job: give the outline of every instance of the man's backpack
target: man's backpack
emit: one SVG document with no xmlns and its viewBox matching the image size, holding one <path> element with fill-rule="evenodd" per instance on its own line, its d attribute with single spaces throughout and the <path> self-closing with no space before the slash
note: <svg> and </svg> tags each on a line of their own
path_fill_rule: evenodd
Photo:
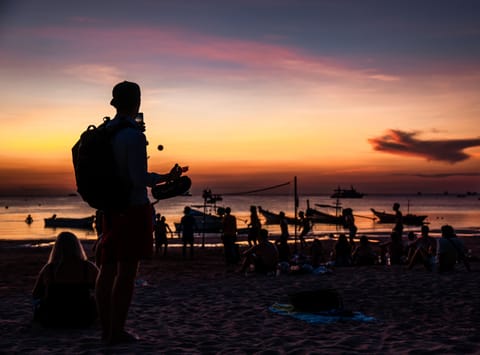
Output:
<svg viewBox="0 0 480 355">
<path fill-rule="evenodd" d="M 116 166 L 111 142 L 114 135 L 124 128 L 131 127 L 131 123 L 123 119 L 118 125 L 106 127 L 111 118 L 105 117 L 102 122 L 98 127 L 91 125 L 81 134 L 80 138 L 72 148 L 72 157 L 78 193 L 91 207 L 101 210 L 116 210 L 121 209 L 127 206 L 130 190 L 130 186 L 126 186 L 119 177 Z"/>
</svg>

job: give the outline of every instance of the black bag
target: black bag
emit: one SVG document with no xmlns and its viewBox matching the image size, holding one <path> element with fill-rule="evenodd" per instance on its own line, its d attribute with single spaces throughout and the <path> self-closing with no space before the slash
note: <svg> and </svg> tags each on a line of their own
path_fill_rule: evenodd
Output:
<svg viewBox="0 0 480 355">
<path fill-rule="evenodd" d="M 133 126 L 128 121 L 123 120 L 113 127 L 107 127 L 107 123 L 110 121 L 110 117 L 105 117 L 102 124 L 97 127 L 91 124 L 82 134 L 80 138 L 72 148 L 72 157 L 78 193 L 81 195 L 82 199 L 95 209 L 104 210 L 121 209 L 127 206 L 130 190 L 130 186 L 126 186 L 118 177 L 117 169 L 115 164 L 111 142 L 114 135 L 124 128 Z"/>
<path fill-rule="evenodd" d="M 328 311 L 335 310 L 343 310 L 343 301 L 339 293 L 334 289 L 319 289 L 315 290 L 303 291 L 291 294 L 289 296 L 290 303 L 294 306 L 295 310 L 301 312 L 306 312 L 311 313 Z"/>
</svg>

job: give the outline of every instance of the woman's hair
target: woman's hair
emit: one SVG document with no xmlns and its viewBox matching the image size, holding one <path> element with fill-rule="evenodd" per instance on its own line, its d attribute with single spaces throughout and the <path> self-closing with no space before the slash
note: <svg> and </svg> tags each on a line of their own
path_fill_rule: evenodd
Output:
<svg viewBox="0 0 480 355">
<path fill-rule="evenodd" d="M 69 232 L 62 232 L 58 235 L 49 257 L 48 263 L 61 263 L 66 260 L 87 260 L 87 257 L 83 248 L 79 240 L 73 233 Z"/>
</svg>

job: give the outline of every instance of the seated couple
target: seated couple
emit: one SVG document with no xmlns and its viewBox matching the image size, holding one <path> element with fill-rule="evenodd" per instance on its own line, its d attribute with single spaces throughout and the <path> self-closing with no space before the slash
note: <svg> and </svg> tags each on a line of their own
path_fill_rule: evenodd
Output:
<svg viewBox="0 0 480 355">
<path fill-rule="evenodd" d="M 456 235 L 452 226 L 448 225 L 441 226 L 441 238 L 437 239 L 433 238 L 428 235 L 429 230 L 427 226 L 422 226 L 422 237 L 415 242 L 415 247 L 412 255 L 409 259 L 408 269 L 411 269 L 415 264 L 422 263 L 427 270 L 434 270 L 437 266 L 439 272 L 454 271 L 456 263 L 463 263 L 467 271 L 470 271 L 470 264 L 465 251 L 465 247 L 462 241 Z"/>
</svg>

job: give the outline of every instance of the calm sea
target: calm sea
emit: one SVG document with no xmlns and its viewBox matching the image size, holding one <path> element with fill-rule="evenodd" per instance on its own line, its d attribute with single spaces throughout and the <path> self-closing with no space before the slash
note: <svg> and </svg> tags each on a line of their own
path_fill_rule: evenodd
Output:
<svg viewBox="0 0 480 355">
<path fill-rule="evenodd" d="M 340 201 L 343 208 L 349 207 L 353 209 L 360 234 L 377 235 L 387 236 L 393 226 L 379 223 L 372 220 L 374 216 L 370 208 L 382 211 L 391 212 L 391 208 L 394 201 L 400 203 L 403 214 L 411 213 L 429 216 L 426 220 L 429 224 L 434 236 L 438 234 L 438 229 L 445 224 L 453 225 L 459 236 L 480 235 L 480 199 L 478 195 L 469 195 L 465 197 L 459 197 L 455 195 L 368 195 L 361 199 L 344 199 Z M 59 217 L 86 217 L 96 212 L 92 209 L 77 196 L 65 197 L 38 197 L 32 198 L 18 197 L 0 198 L 0 239 L 8 240 L 21 239 L 52 239 L 64 229 L 45 228 L 44 219 L 55 214 Z M 242 195 L 244 196 L 223 196 L 223 201 L 218 203 L 216 207 L 223 207 L 230 206 L 233 214 L 237 216 L 239 227 L 245 227 L 249 219 L 249 206 L 254 205 L 259 206 L 277 213 L 283 210 L 289 216 L 294 216 L 294 196 L 279 195 L 275 196 Z M 157 211 L 166 216 L 168 222 L 172 228 L 180 220 L 184 206 L 203 205 L 203 200 L 201 196 L 184 196 L 162 201 L 155 205 Z M 327 207 L 317 208 L 316 204 L 335 206 L 336 200 L 325 196 L 300 196 L 299 203 L 299 211 L 305 209 L 308 201 L 311 207 L 334 214 L 336 209 Z M 320 235 L 330 233 L 344 232 L 336 226 L 319 224 L 314 226 L 314 233 Z M 94 231 L 73 230 L 81 239 L 95 239 L 96 235 Z M 266 226 L 271 233 L 279 233 L 279 226 Z M 29 225 L 24 221 L 29 213 L 33 218 L 33 223 Z M 419 231 L 419 227 L 407 227 L 406 230 Z"/>
</svg>

